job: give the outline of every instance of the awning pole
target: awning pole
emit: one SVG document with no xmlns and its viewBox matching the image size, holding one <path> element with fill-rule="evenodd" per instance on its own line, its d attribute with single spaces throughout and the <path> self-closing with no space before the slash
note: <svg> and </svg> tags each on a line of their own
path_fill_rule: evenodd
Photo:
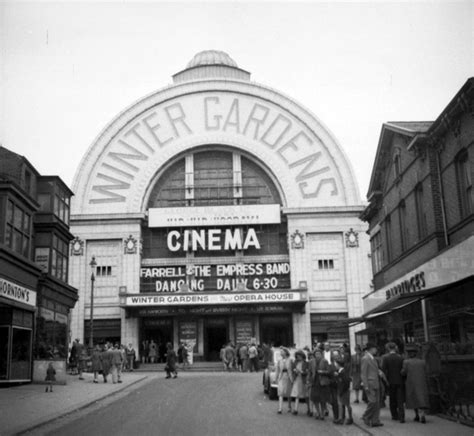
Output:
<svg viewBox="0 0 474 436">
<path fill-rule="evenodd" d="M 425 342 L 429 342 L 429 335 L 427 319 L 426 308 L 426 299 L 422 298 L 421 301 L 421 308 L 423 321 L 424 335 Z"/>
</svg>

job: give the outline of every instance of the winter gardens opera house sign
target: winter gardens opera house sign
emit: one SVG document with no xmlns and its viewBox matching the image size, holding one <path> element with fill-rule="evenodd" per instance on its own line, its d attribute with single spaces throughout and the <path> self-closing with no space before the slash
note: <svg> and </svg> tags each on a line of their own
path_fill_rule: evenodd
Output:
<svg viewBox="0 0 474 436">
<path fill-rule="evenodd" d="M 250 317 L 252 305 L 278 304 L 287 314 L 292 340 L 308 342 L 310 335 L 310 312 L 354 313 L 348 295 L 365 292 L 361 281 L 369 280 L 369 264 L 363 257 L 369 251 L 364 227 L 357 217 L 363 208 L 350 164 L 331 133 L 308 111 L 293 100 L 270 88 L 250 81 L 250 74 L 240 68 L 223 52 L 209 51 L 197 54 L 186 69 L 173 76 L 174 84 L 140 100 L 121 113 L 101 133 L 83 158 L 74 179 L 71 229 L 81 250 L 72 253 L 70 272 L 73 285 L 84 290 L 84 296 L 73 311 L 72 328 L 80 338 L 89 319 L 87 264 L 93 254 L 98 263 L 96 319 L 118 319 L 122 341 L 136 343 L 145 335 L 155 334 L 140 317 L 139 306 L 169 308 L 168 316 L 173 313 L 172 307 L 223 306 L 247 307 Z M 259 335 L 258 327 L 274 322 L 262 315 L 253 315 L 253 334 Z M 181 322 L 178 314 L 171 322 L 170 333 L 175 339 Z M 196 316 L 197 331 L 205 330 L 209 320 Z M 357 244 L 346 245 L 345 235 L 358 235 Z M 228 338 L 233 334 L 232 319 L 226 318 Z"/>
</svg>

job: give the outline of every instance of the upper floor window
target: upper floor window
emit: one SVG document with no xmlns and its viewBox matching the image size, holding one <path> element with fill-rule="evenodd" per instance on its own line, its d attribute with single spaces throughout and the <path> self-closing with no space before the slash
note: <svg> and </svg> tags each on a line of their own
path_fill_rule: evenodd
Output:
<svg viewBox="0 0 474 436">
<path fill-rule="evenodd" d="M 327 270 L 328 269 L 334 269 L 334 260 L 332 259 L 319 259 L 318 262 L 318 269 L 323 269 Z"/>
<path fill-rule="evenodd" d="M 372 263 L 373 272 L 374 274 L 381 270 L 383 265 L 382 248 L 382 241 L 381 232 L 379 231 L 372 237 L 371 241 Z"/>
<path fill-rule="evenodd" d="M 472 181 L 468 151 L 464 149 L 456 156 L 456 175 L 458 190 L 461 218 L 464 218 L 468 216 L 472 213 Z"/>
<path fill-rule="evenodd" d="M 67 282 L 68 257 L 68 244 L 64 241 L 53 234 L 52 260 L 51 263 L 51 274 L 61 280 Z"/>
<path fill-rule="evenodd" d="M 386 253 L 387 263 L 391 262 L 392 258 L 392 234 L 391 219 L 390 215 L 388 215 L 385 220 L 384 224 L 385 230 L 386 249 Z"/>
<path fill-rule="evenodd" d="M 406 250 L 408 242 L 407 233 L 406 209 L 405 202 L 401 201 L 398 208 L 399 214 L 400 238 L 400 242 L 401 250 L 402 252 Z"/>
<path fill-rule="evenodd" d="M 31 215 L 18 206 L 11 200 L 7 200 L 6 226 L 5 231 L 5 245 L 6 245 L 18 253 L 30 259 L 31 237 Z"/>
<path fill-rule="evenodd" d="M 39 192 L 37 196 L 38 203 L 40 204 L 40 211 L 53 213 L 61 220 L 68 225 L 69 224 L 70 204 L 70 195 L 63 188 L 53 181 L 44 182 L 44 181 L 39 184 Z"/>
<path fill-rule="evenodd" d="M 415 201 L 417 221 L 418 235 L 420 240 L 426 236 L 427 232 L 426 206 L 424 203 L 424 196 L 423 187 L 420 182 L 415 189 Z"/>
<path fill-rule="evenodd" d="M 401 155 L 399 150 L 397 150 L 395 154 L 393 159 L 394 165 L 395 179 L 397 179 L 401 177 Z"/>
<path fill-rule="evenodd" d="M 96 269 L 96 274 L 99 278 L 100 277 L 112 276 L 112 266 L 97 266 Z"/>
</svg>

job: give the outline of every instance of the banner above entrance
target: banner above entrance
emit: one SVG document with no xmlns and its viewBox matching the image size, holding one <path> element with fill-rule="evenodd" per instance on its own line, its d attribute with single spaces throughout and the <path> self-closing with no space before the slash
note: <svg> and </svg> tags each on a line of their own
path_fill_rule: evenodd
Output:
<svg viewBox="0 0 474 436">
<path fill-rule="evenodd" d="M 306 293 L 302 291 L 289 291 L 285 292 L 263 292 L 253 293 L 249 292 L 243 293 L 196 294 L 148 295 L 135 295 L 126 297 L 126 307 L 139 306 L 166 306 L 171 305 L 175 306 L 188 305 L 244 304 L 255 303 L 280 303 L 284 302 L 288 303 L 301 302 L 306 302 Z"/>
<path fill-rule="evenodd" d="M 280 205 L 276 204 L 270 204 L 266 205 L 236 205 L 205 207 L 191 207 L 149 208 L 149 227 L 192 227 L 215 226 L 243 225 L 258 224 L 276 224 L 280 223 Z"/>
</svg>

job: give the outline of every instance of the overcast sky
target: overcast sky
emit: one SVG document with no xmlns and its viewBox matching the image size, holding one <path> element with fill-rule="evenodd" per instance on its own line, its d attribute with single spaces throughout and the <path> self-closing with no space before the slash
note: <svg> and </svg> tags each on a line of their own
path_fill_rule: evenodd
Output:
<svg viewBox="0 0 474 436">
<path fill-rule="evenodd" d="M 59 174 L 70 187 L 80 160 L 97 135 L 117 114 L 140 98 L 171 83 L 171 76 L 184 68 L 197 52 L 208 49 L 224 50 L 244 69 L 252 72 L 252 80 L 273 87 L 295 99 L 314 113 L 333 133 L 346 153 L 355 171 L 362 198 L 365 199 L 382 123 L 387 121 L 414 120 L 434 120 L 474 71 L 474 25 L 473 2 L 410 2 L 392 3 L 250 2 L 188 3 L 136 2 L 58 2 L 54 3 L 6 1 L 0 3 L 0 144 L 25 156 L 43 174 Z"/>
</svg>

